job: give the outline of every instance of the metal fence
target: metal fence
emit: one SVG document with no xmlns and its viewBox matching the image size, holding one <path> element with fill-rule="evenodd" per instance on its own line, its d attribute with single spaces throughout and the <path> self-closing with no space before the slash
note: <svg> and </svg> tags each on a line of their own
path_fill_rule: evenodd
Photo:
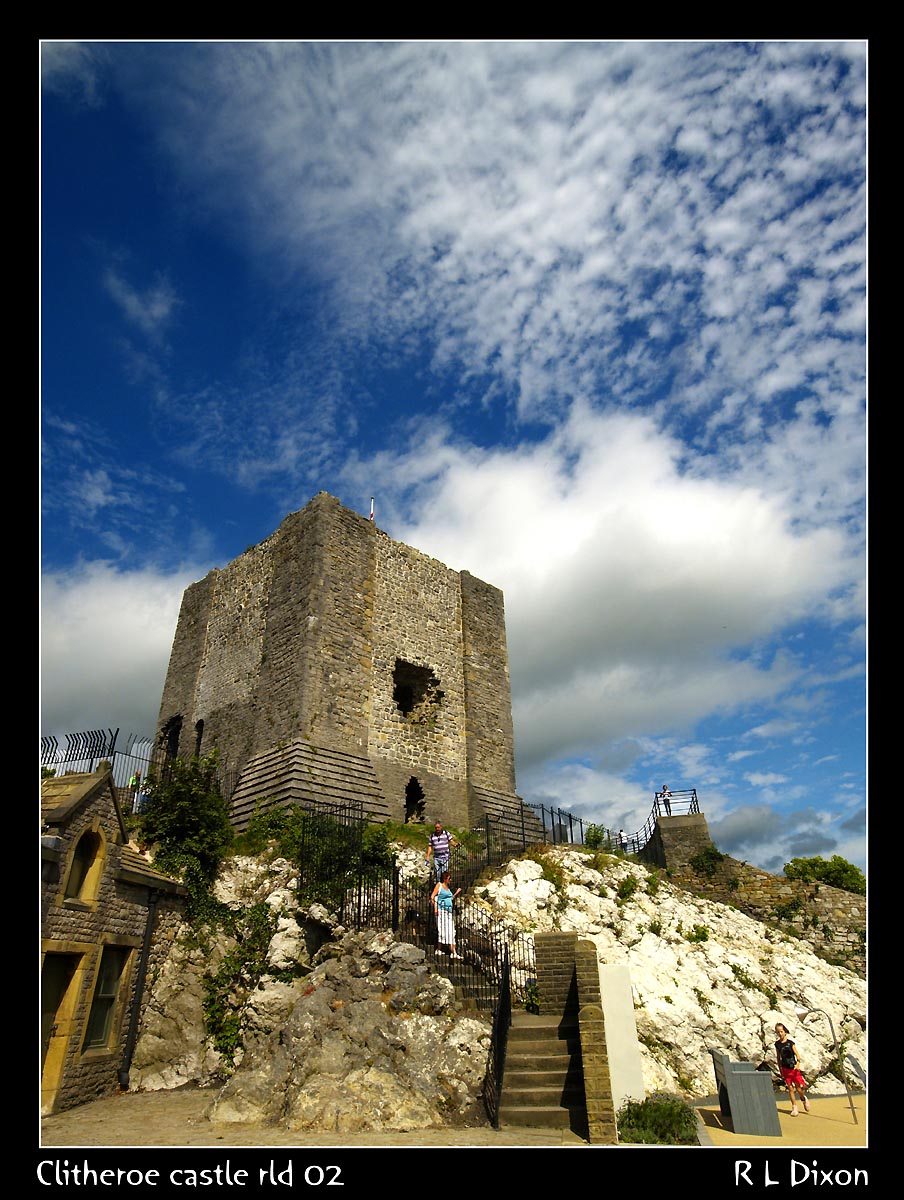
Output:
<svg viewBox="0 0 904 1200">
<path fill-rule="evenodd" d="M 500 1117 L 500 1102 L 502 1091 L 509 1029 L 511 1025 L 510 961 L 507 951 L 503 960 L 499 999 L 494 1011 L 487 1068 L 483 1083 L 483 1099 L 487 1116 L 493 1128 L 498 1129 Z"/>
<path fill-rule="evenodd" d="M 114 783 L 118 786 L 125 786 L 136 771 L 140 771 L 143 778 L 147 777 L 155 758 L 154 739 L 131 734 L 122 738 L 119 729 L 99 729 L 64 735 L 62 742 L 54 735 L 42 736 L 40 740 L 40 763 L 42 768 L 51 769 L 57 773 L 94 771 L 102 761 L 109 761 L 113 769 Z"/>
<path fill-rule="evenodd" d="M 104 761 L 110 762 L 113 773 L 113 782 L 118 787 L 126 787 L 137 774 L 144 782 L 151 776 L 164 777 L 171 755 L 156 739 L 133 734 L 123 737 L 119 729 L 106 729 L 63 735 L 62 740 L 53 735 L 43 735 L 40 740 L 40 763 L 42 770 L 52 770 L 58 775 L 71 772 L 92 772 Z M 239 780 L 240 772 L 227 764 L 219 763 L 217 770 L 217 778 L 221 794 L 228 801 L 231 797 Z"/>
<path fill-rule="evenodd" d="M 678 816 L 700 813 L 696 789 L 685 789 L 666 794 L 659 792 L 655 793 L 653 807 L 643 827 L 638 831 L 630 835 L 619 834 L 614 836 L 609 830 L 609 848 L 620 849 L 626 853 L 640 853 L 651 839 L 658 819 L 662 816 Z"/>
<path fill-rule="evenodd" d="M 453 960 L 446 949 L 438 944 L 438 931 L 431 896 L 434 878 L 403 878 L 396 860 L 379 879 L 373 869 L 364 865 L 350 878 L 346 872 L 346 886 L 337 894 L 337 875 L 327 875 L 319 881 L 309 878 L 303 898 L 307 904 L 317 900 L 333 911 L 342 925 L 353 930 L 390 928 L 398 938 L 422 949 L 428 963 L 454 983 L 462 998 L 479 1010 L 493 1010 L 500 994 L 503 960 L 509 958 L 508 980 L 512 1003 L 526 1004 L 536 973 L 533 938 L 492 917 L 485 906 L 463 897 L 455 901 L 453 917 L 457 958 Z M 457 872 L 453 886 L 461 886 Z"/>
</svg>

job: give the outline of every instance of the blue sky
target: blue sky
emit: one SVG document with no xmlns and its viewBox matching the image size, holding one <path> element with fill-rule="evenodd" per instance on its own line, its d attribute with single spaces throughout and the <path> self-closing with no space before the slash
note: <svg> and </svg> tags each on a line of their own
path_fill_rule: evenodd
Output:
<svg viewBox="0 0 904 1200">
<path fill-rule="evenodd" d="M 321 489 L 366 514 L 390 535 L 505 591 L 519 793 L 627 831 L 641 827 L 658 787 L 696 787 L 718 848 L 773 871 L 793 856 L 837 853 L 865 867 L 866 255 L 866 43 L 852 42 L 44 42 L 41 47 L 42 734 L 114 727 L 152 735 L 182 590 L 258 542 Z"/>
</svg>

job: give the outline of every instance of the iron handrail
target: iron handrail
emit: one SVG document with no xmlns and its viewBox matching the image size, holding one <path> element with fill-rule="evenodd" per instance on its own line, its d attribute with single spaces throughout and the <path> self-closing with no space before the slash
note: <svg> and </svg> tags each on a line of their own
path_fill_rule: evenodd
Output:
<svg viewBox="0 0 904 1200">
<path fill-rule="evenodd" d="M 616 848 L 626 853 L 639 853 L 649 842 L 659 819 L 666 807 L 662 792 L 656 792 L 654 796 L 654 803 L 650 814 L 641 829 L 632 835 L 617 834 L 614 840 Z M 671 792 L 668 798 L 668 816 L 699 814 L 699 806 L 696 789 L 684 789 Z"/>
<path fill-rule="evenodd" d="M 500 1120 L 500 1106 L 507 1050 L 508 1034 L 511 1022 L 510 962 L 508 950 L 506 950 L 502 966 L 498 1001 L 494 1010 L 488 1063 L 483 1085 L 483 1100 L 488 1119 L 494 1129 L 498 1129 Z"/>
</svg>

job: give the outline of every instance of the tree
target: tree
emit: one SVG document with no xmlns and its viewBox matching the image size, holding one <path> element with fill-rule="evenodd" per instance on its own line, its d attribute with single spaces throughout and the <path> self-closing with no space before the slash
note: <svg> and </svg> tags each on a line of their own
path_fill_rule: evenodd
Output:
<svg viewBox="0 0 904 1200">
<path fill-rule="evenodd" d="M 866 894 L 866 877 L 860 869 L 839 855 L 833 855 L 829 861 L 819 856 L 807 858 L 794 858 L 782 868 L 788 879 L 823 883 L 827 885 L 861 895 Z"/>
<path fill-rule="evenodd" d="M 145 842 L 158 845 L 154 863 L 165 869 L 182 869 L 187 858 L 194 859 L 205 879 L 212 880 L 233 838 L 227 803 L 220 791 L 217 776 L 218 757 L 215 751 L 205 758 L 177 759 L 168 762 L 162 774 L 149 776 L 145 789 L 148 801 L 138 820 L 140 835 Z"/>
</svg>

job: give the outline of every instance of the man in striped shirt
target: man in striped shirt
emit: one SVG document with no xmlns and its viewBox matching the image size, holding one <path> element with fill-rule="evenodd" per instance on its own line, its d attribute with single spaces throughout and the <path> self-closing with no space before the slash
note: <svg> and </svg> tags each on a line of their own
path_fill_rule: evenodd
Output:
<svg viewBox="0 0 904 1200">
<path fill-rule="evenodd" d="M 433 859 L 436 881 L 441 880 L 442 875 L 448 868 L 451 848 L 459 844 L 448 832 L 444 830 L 441 822 L 436 820 L 434 833 L 430 835 L 428 844 L 427 859 L 428 864 Z"/>
</svg>

